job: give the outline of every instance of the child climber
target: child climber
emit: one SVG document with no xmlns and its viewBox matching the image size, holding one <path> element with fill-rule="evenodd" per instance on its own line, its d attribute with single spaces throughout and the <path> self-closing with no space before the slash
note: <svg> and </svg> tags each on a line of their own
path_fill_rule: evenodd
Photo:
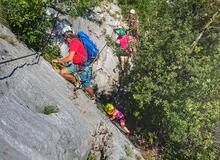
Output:
<svg viewBox="0 0 220 160">
<path fill-rule="evenodd" d="M 109 118 L 113 121 L 115 119 L 117 119 L 120 123 L 120 125 L 126 134 L 130 135 L 130 132 L 125 125 L 125 118 L 123 113 L 116 109 L 113 105 L 113 104 L 108 103 L 105 107 L 104 109 L 111 118 Z"/>
<path fill-rule="evenodd" d="M 117 28 L 119 29 L 114 29 L 114 33 L 115 32 L 118 34 L 117 41 L 120 45 L 121 50 L 120 54 L 120 58 L 122 69 L 123 71 L 125 63 L 129 62 L 128 61 L 128 56 L 130 55 L 131 49 L 129 46 L 129 42 L 131 39 L 131 37 L 130 36 L 126 34 L 126 30 L 123 28 Z"/>
</svg>

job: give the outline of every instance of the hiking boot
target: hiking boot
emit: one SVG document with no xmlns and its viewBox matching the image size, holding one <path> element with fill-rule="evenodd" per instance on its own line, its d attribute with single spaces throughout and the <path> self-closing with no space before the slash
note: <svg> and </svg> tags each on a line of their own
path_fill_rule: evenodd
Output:
<svg viewBox="0 0 220 160">
<path fill-rule="evenodd" d="M 94 96 L 90 98 L 93 103 L 96 103 L 96 96 Z"/>
<path fill-rule="evenodd" d="M 81 83 L 77 82 L 70 82 L 73 84 L 74 88 L 74 90 L 80 89 L 81 87 Z"/>
<path fill-rule="evenodd" d="M 78 89 L 81 88 L 81 84 L 76 82 L 74 86 Z"/>
</svg>

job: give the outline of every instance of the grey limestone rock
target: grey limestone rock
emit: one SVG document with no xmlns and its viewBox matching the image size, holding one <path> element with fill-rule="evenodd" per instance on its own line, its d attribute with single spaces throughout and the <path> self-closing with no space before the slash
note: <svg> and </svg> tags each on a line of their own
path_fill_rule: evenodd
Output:
<svg viewBox="0 0 220 160">
<path fill-rule="evenodd" d="M 113 160 L 118 160 L 122 158 L 128 159 L 135 159 L 136 155 L 141 156 L 127 139 L 120 132 L 96 107 L 85 95 L 82 91 L 77 90 L 78 98 L 73 99 L 73 88 L 71 84 L 65 80 L 54 70 L 50 64 L 41 57 L 32 56 L 27 58 L 0 65 L 0 160 L 82 160 L 86 158 L 91 149 L 93 134 L 101 122 L 104 122 L 112 133 L 112 152 L 111 156 Z M 6 60 L 34 53 L 23 44 L 18 42 L 13 34 L 8 29 L 1 25 L 0 28 L 0 34 L 13 39 L 17 41 L 16 45 L 12 43 L 6 38 L 0 38 L 0 60 Z M 49 105 L 58 106 L 59 112 L 48 115 L 42 114 L 44 107 Z M 125 150 L 125 146 L 129 146 L 134 154 L 128 156 Z M 103 68 L 108 67 L 103 64 L 109 63 L 113 64 L 113 56 L 111 62 L 102 62 L 101 65 Z M 103 44 L 98 44 L 100 48 Z M 102 56 L 105 59 L 106 54 Z"/>
</svg>

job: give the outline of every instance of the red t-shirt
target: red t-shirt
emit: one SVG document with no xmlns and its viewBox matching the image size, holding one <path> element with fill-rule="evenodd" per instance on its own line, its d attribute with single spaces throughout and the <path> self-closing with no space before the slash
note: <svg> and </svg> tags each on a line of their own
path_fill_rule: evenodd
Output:
<svg viewBox="0 0 220 160">
<path fill-rule="evenodd" d="M 72 51 L 76 53 L 75 54 L 73 58 L 73 63 L 75 64 L 79 64 L 85 61 L 86 61 L 87 57 L 87 54 L 82 42 L 80 40 L 76 39 L 75 39 L 71 41 L 70 40 L 69 47 L 69 51 L 72 52 Z"/>
</svg>

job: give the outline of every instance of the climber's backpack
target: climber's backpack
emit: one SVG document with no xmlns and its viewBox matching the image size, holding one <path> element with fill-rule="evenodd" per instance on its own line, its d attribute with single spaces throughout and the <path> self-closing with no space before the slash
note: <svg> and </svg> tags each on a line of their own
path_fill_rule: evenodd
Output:
<svg viewBox="0 0 220 160">
<path fill-rule="evenodd" d="M 98 50 L 96 45 L 92 42 L 87 34 L 81 31 L 82 32 L 78 32 L 78 35 L 77 33 L 79 39 L 81 40 L 86 50 L 88 59 L 87 60 L 86 64 L 88 65 L 92 63 L 96 58 L 99 52 L 99 50 Z"/>
</svg>

